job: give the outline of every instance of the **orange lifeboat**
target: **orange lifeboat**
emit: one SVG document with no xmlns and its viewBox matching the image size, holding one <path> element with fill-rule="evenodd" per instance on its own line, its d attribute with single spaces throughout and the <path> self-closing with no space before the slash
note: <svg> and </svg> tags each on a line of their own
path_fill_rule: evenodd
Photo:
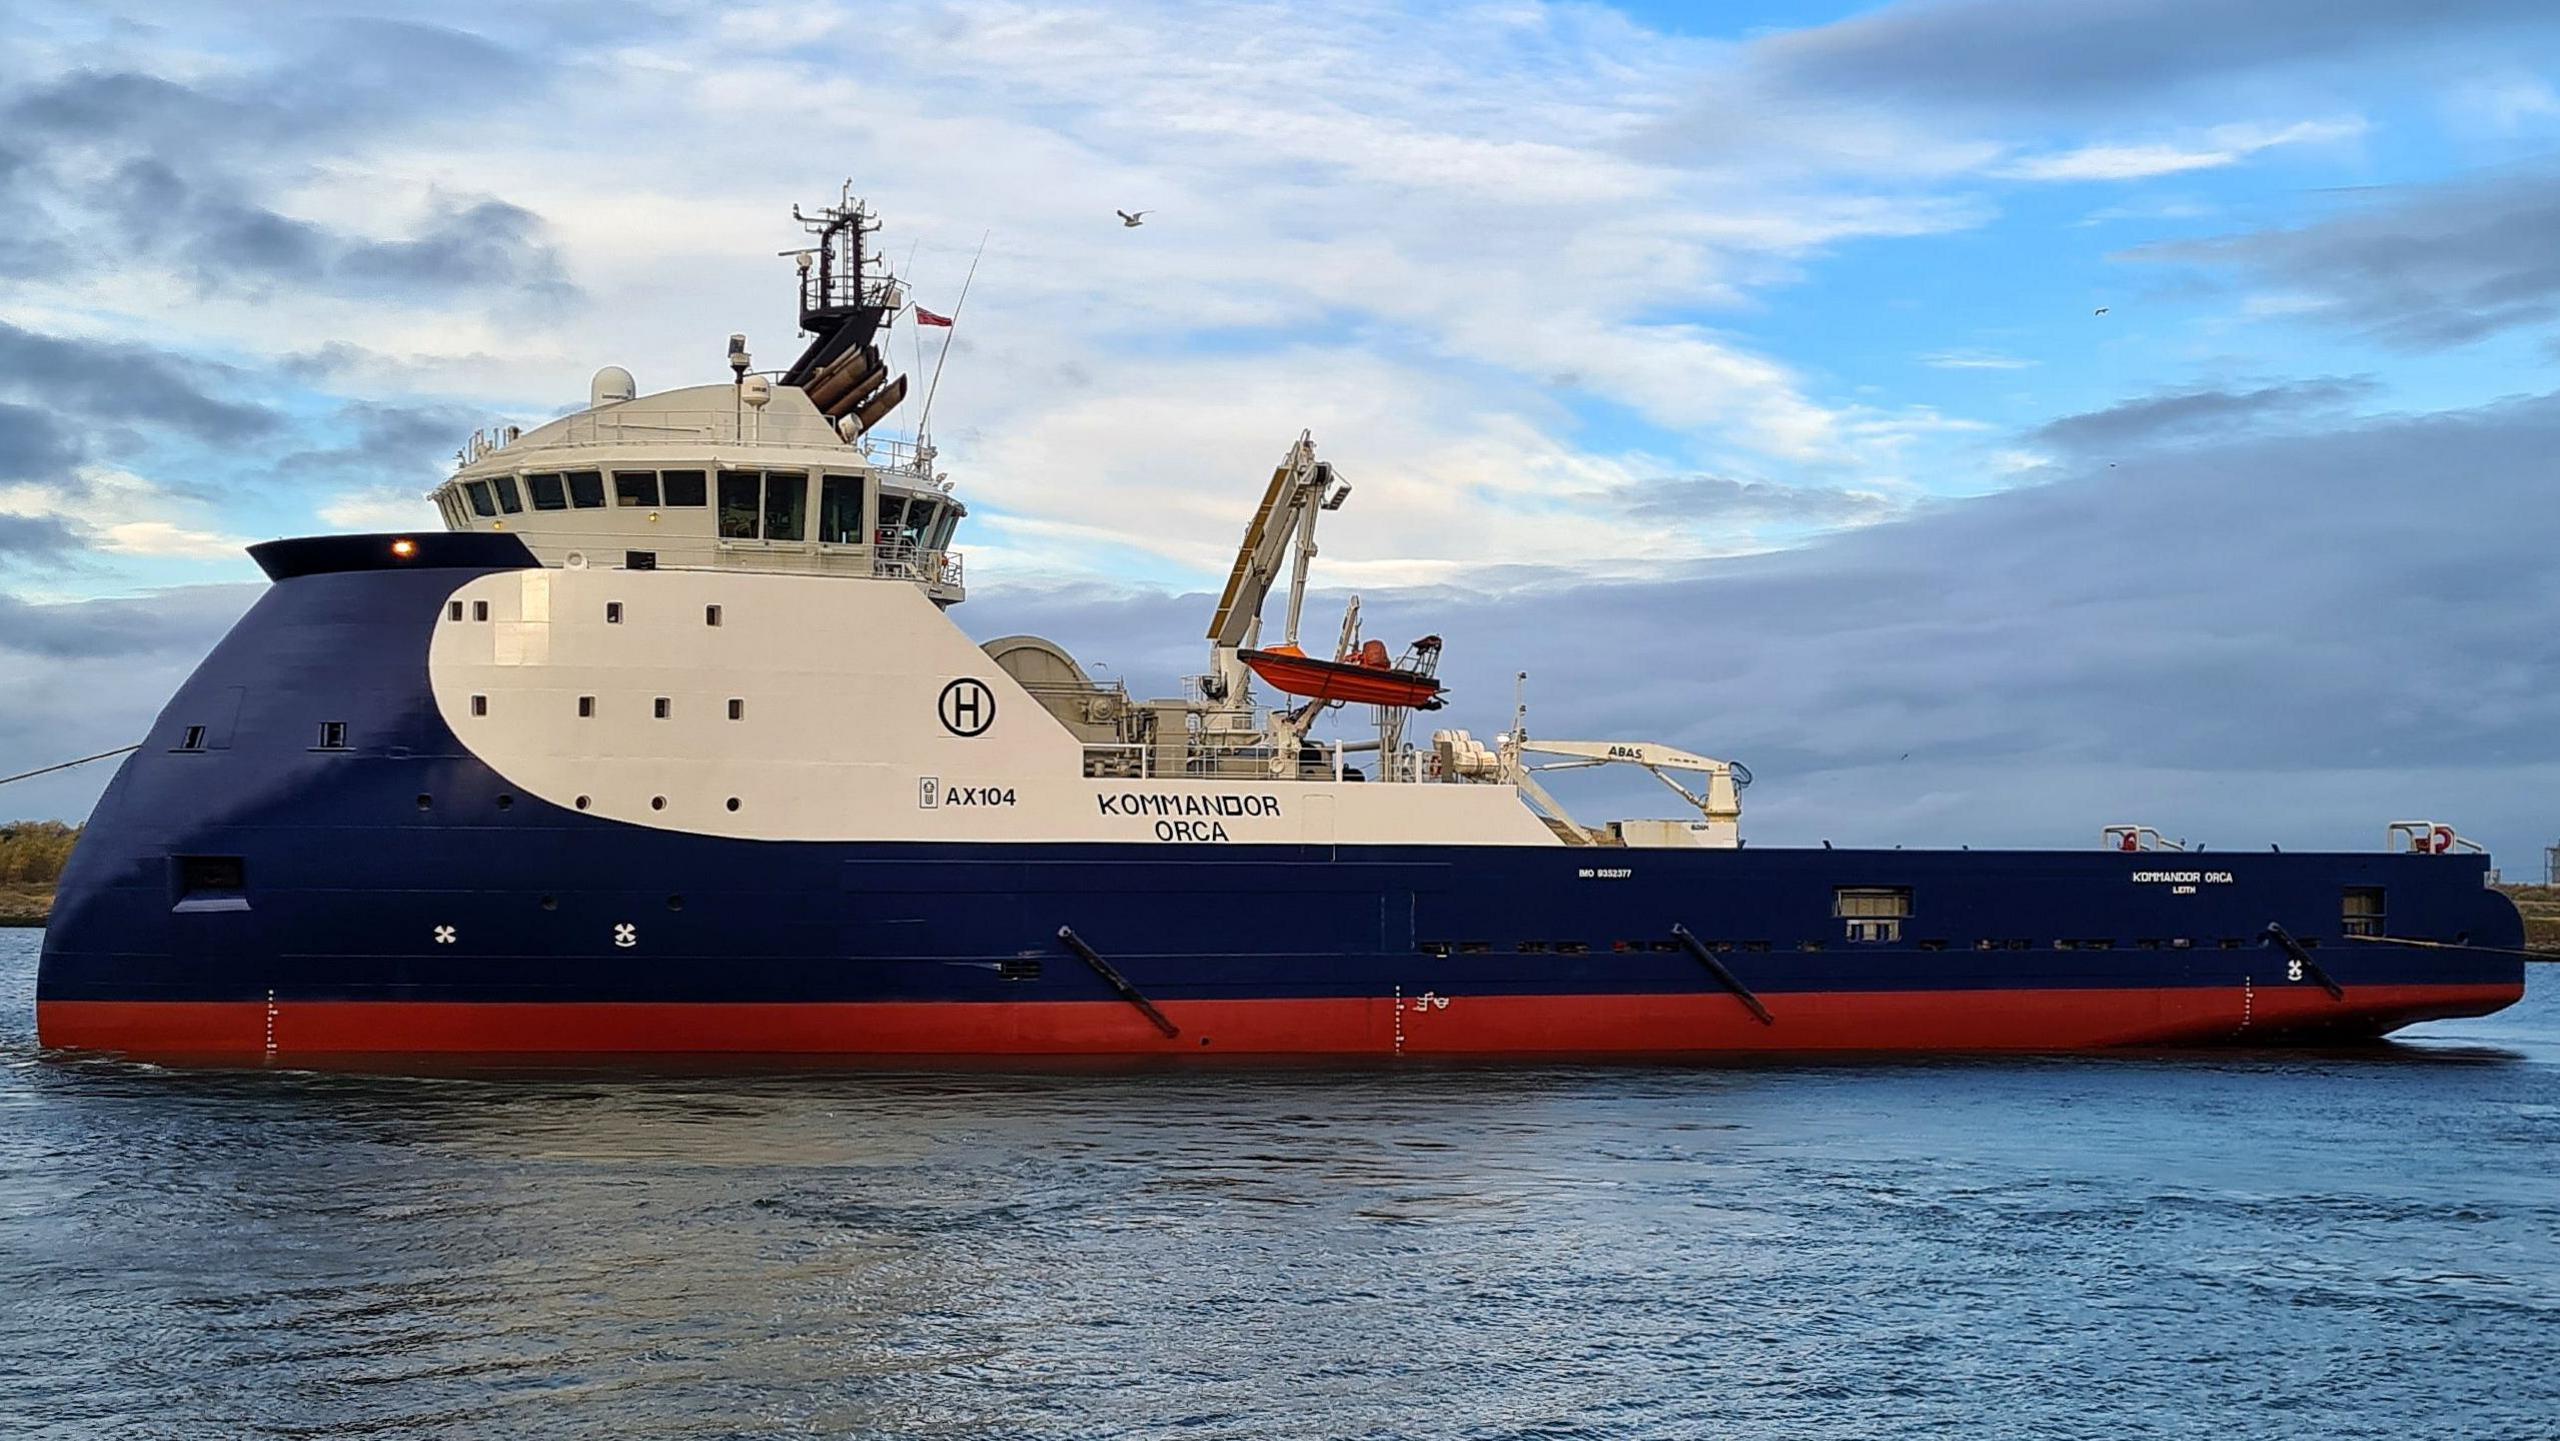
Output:
<svg viewBox="0 0 2560 1441">
<path fill-rule="evenodd" d="M 1244 649 L 1237 654 L 1256 675 L 1281 692 L 1322 702 L 1352 703 L 1431 710 L 1440 707 L 1442 686 L 1425 665 L 1398 665 L 1391 662 L 1383 644 L 1371 639 L 1353 659 L 1330 661 L 1310 657 L 1296 647 L 1286 645 L 1266 650 Z M 1430 637 L 1427 651 L 1418 643 L 1417 652 L 1436 662 L 1439 642 Z"/>
</svg>

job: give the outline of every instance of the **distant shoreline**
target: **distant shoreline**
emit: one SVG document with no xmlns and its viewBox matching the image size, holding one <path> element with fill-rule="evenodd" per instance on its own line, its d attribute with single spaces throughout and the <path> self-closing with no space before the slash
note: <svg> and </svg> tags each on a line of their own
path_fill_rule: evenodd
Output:
<svg viewBox="0 0 2560 1441">
<path fill-rule="evenodd" d="M 47 924 L 56 887 L 49 883 L 0 883 L 0 927 L 40 927 Z"/>
</svg>

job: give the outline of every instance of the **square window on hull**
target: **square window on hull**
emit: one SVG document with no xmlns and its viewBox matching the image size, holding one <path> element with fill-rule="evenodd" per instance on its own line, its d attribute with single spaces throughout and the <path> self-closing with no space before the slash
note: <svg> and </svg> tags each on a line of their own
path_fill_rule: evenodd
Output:
<svg viewBox="0 0 2560 1441">
<path fill-rule="evenodd" d="M 1892 943 L 1901 941 L 1903 924 L 1911 916 L 1911 890 L 1907 887 L 1860 886 L 1835 889 L 1834 916 L 1844 924 L 1845 938 L 1853 942 Z"/>
<path fill-rule="evenodd" d="M 240 856 L 184 855 L 171 857 L 174 910 L 182 913 L 240 911 L 251 909 L 245 893 L 245 862 Z"/>
<path fill-rule="evenodd" d="M 639 472 L 624 471 L 613 473 L 615 502 L 618 507 L 635 508 L 656 507 L 659 503 L 659 479 L 656 472 L 643 471 Z"/>
<path fill-rule="evenodd" d="M 2386 934 L 2385 892 L 2382 887 L 2345 887 L 2342 894 L 2342 934 L 2354 936 L 2378 936 Z"/>
</svg>

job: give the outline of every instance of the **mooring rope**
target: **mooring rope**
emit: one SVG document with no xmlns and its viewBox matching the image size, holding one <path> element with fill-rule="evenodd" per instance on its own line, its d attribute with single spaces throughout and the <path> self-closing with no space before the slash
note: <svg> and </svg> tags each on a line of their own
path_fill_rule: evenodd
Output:
<svg viewBox="0 0 2560 1441">
<path fill-rule="evenodd" d="M 0 785 L 28 779 L 128 753 L 140 749 L 140 742 L 93 755 L 83 757 L 0 778 Z"/>
<path fill-rule="evenodd" d="M 2490 947 L 2467 943 L 2452 943 L 2391 936 L 2367 935 L 2346 935 L 2343 939 L 2357 941 L 2439 949 L 2470 951 L 2494 954 L 2519 956 L 2532 961 L 2560 964 L 2560 951 Z"/>
</svg>

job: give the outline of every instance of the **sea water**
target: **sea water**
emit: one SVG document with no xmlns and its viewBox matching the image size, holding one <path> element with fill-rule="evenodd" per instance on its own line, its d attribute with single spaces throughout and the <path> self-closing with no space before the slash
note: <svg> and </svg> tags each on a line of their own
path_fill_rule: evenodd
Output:
<svg viewBox="0 0 2560 1441">
<path fill-rule="evenodd" d="M 1888 1437 L 2560 1437 L 2560 1007 L 2547 972 L 2523 1006 L 2357 1053 L 1983 1059 L 1734 1068 L 1613 1066 L 668 1072 L 611 1069 L 431 1076 L 170 1068 L 42 1054 L 31 1015 L 38 932 L 0 930 L 0 1435 L 45 1437 Z"/>
</svg>

